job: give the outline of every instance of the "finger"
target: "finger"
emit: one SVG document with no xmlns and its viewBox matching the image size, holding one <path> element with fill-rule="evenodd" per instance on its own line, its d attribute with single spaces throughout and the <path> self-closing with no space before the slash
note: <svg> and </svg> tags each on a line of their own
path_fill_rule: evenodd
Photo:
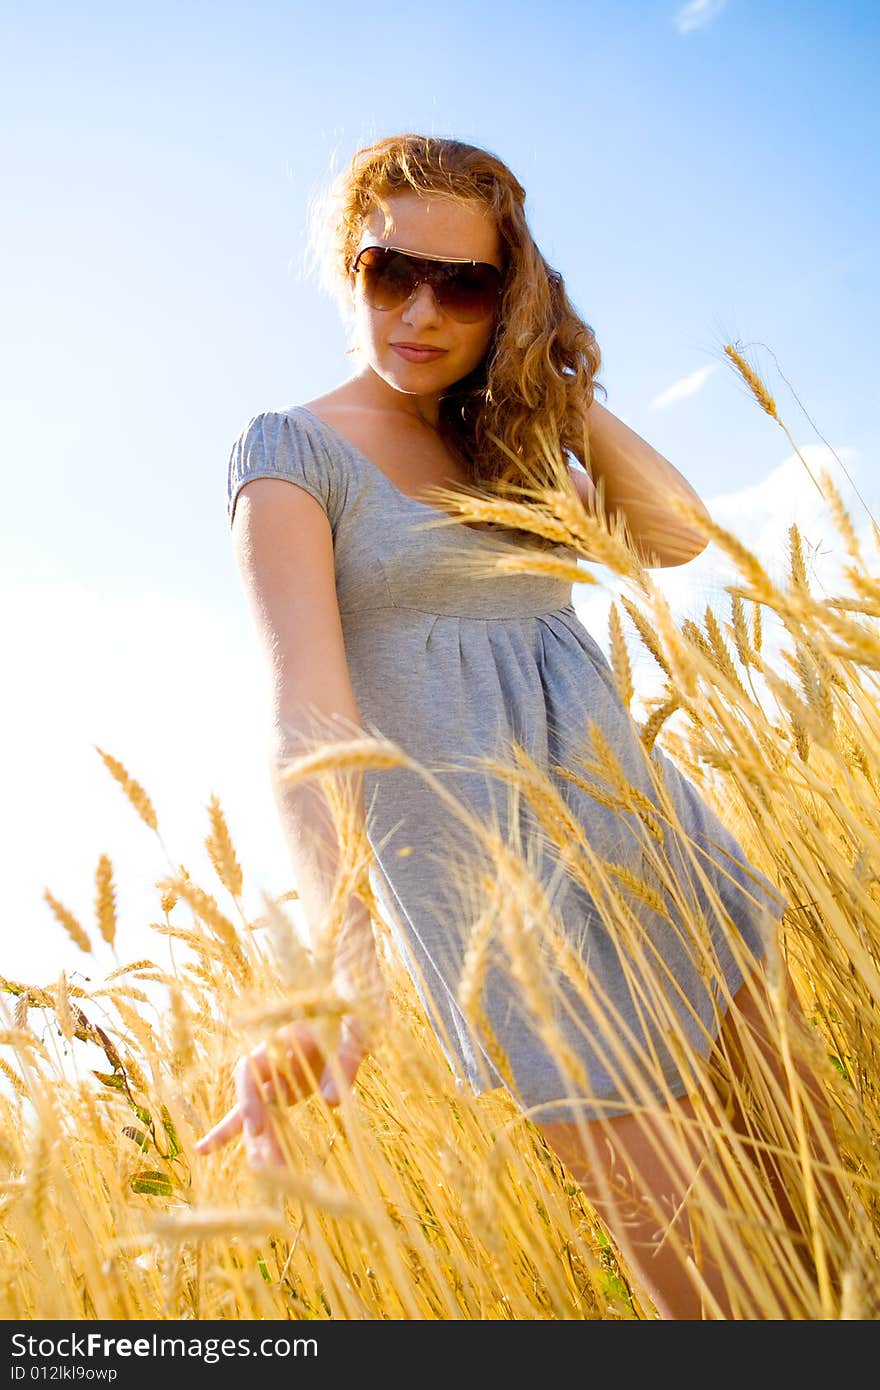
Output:
<svg viewBox="0 0 880 1390">
<path fill-rule="evenodd" d="M 345 1017 L 342 1021 L 338 1054 L 338 1060 L 344 1076 L 349 1082 L 353 1080 L 367 1049 L 366 1035 L 361 1021 L 354 1017 Z"/>
<path fill-rule="evenodd" d="M 314 1040 L 308 1032 L 303 1039 L 298 1028 L 288 1034 L 286 1051 L 283 1057 L 270 1050 L 265 1042 L 239 1061 L 234 1074 L 234 1079 L 245 1130 L 252 1136 L 261 1136 L 266 1132 L 269 1121 L 268 1104 L 278 1098 L 290 1103 L 314 1088 L 316 1081 L 306 1053 L 316 1051 Z"/>
<path fill-rule="evenodd" d="M 287 1160 L 276 1135 L 273 1127 L 270 1123 L 260 1136 L 245 1138 L 245 1151 L 247 1160 L 252 1169 L 286 1167 Z"/>
<path fill-rule="evenodd" d="M 276 1068 L 272 1073 L 279 1095 L 290 1104 L 315 1090 L 324 1058 L 321 1048 L 311 1028 L 298 1023 L 283 1029 L 279 1035 L 279 1041 L 283 1050 L 274 1057 Z"/>
<path fill-rule="evenodd" d="M 365 1036 L 361 1024 L 357 1019 L 348 1016 L 342 1020 L 339 1043 L 334 1062 L 329 1062 L 323 1073 L 320 1085 L 321 1092 L 326 1102 L 332 1105 L 339 1103 L 339 1076 L 347 1085 L 353 1081 L 366 1050 Z"/>
<path fill-rule="evenodd" d="M 258 1136 L 265 1130 L 268 1116 L 266 1101 L 273 1089 L 267 1078 L 268 1060 L 265 1055 L 265 1045 L 261 1045 L 254 1052 L 242 1058 L 235 1067 L 234 1074 L 235 1088 L 245 1133 L 251 1136 Z"/>
<path fill-rule="evenodd" d="M 241 1059 L 234 1072 L 238 1101 L 217 1124 L 197 1141 L 195 1147 L 199 1153 L 213 1152 L 241 1132 L 246 1126 L 246 1116 L 250 1116 L 251 1123 L 259 1123 L 259 1116 L 262 1100 L 256 1089 L 255 1071 L 259 1072 L 264 1066 L 268 1067 L 265 1045 L 261 1044 L 249 1057 Z"/>
<path fill-rule="evenodd" d="M 236 1105 L 212 1128 L 196 1141 L 195 1147 L 198 1152 L 203 1154 L 215 1151 L 241 1132 L 242 1126 L 242 1117 L 240 1108 Z"/>
</svg>

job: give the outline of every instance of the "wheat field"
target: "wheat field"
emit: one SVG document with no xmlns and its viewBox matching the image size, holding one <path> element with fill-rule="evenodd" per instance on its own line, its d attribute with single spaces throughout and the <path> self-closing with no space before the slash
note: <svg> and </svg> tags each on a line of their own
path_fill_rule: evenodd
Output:
<svg viewBox="0 0 880 1390">
<path fill-rule="evenodd" d="M 47 888 L 51 919 L 40 931 L 62 930 L 86 953 L 97 934 L 125 962 L 87 989 L 60 974 L 38 982 L 2 978 L 0 1316 L 6 1319 L 319 1320 L 644 1320 L 656 1316 L 649 1299 L 572 1176 L 502 1090 L 476 1098 L 458 1090 L 389 934 L 375 922 L 392 1007 L 353 1087 L 334 1108 L 315 1095 L 276 1115 L 289 1163 L 282 1169 L 252 1171 L 236 1142 L 203 1159 L 193 1143 L 232 1103 L 231 1070 L 239 1054 L 285 1019 L 310 1018 L 332 1048 L 341 1008 L 329 984 L 326 947 L 303 941 L 294 886 L 254 916 L 244 909 L 244 876 L 222 804 L 213 796 L 205 842 L 217 880 L 201 885 L 165 849 L 169 873 L 156 884 L 156 940 L 173 945 L 174 970 L 126 957 L 117 933 L 113 864 L 103 855 L 96 870 L 94 921 L 85 925 Z M 771 985 L 785 964 L 807 1020 L 803 1037 L 793 1035 L 781 1010 L 775 1018 L 784 1082 L 751 1057 L 749 1091 L 736 1097 L 750 1118 L 754 1141 L 783 1171 L 800 1230 L 795 1238 L 777 1218 L 771 1190 L 746 1181 L 740 1164 L 717 1160 L 723 1200 L 703 1200 L 699 1237 L 705 1248 L 734 1252 L 752 1295 L 741 1318 L 872 1319 L 877 1316 L 880 1173 L 877 1061 L 880 1050 L 880 632 L 879 530 L 873 518 L 864 540 L 827 471 L 816 479 L 804 462 L 806 485 L 818 487 L 845 554 L 842 591 L 830 596 L 812 590 L 801 535 L 792 524 L 784 585 L 735 536 L 708 522 L 708 535 L 738 572 L 718 610 L 677 624 L 661 591 L 614 530 L 577 510 L 564 491 L 547 490 L 531 508 L 500 500 L 490 518 L 559 539 L 600 560 L 617 582 L 607 642 L 617 691 L 634 707 L 633 656 L 647 652 L 663 685 L 639 723 L 644 750 L 661 749 L 691 780 L 790 905 L 768 947 Z M 466 1012 L 478 1019 L 486 937 L 499 932 L 531 1009 L 544 1008 L 534 936 L 521 930 L 542 903 L 526 862 L 474 824 L 497 872 L 487 886 L 493 911 L 476 916 L 460 995 Z M 601 896 L 606 913 L 639 951 L 632 904 L 653 901 L 654 887 L 596 859 L 547 775 L 522 759 L 501 770 L 532 807 L 562 860 Z M 357 738 L 320 748 L 290 767 L 290 778 L 319 779 L 331 793 L 345 770 L 398 766 L 407 754 L 379 739 Z M 816 1078 L 833 1116 L 837 1153 L 815 1155 L 803 1139 L 810 1095 L 803 1074 Z M 697 1085 L 696 1120 L 706 1151 L 729 1132 L 728 1086 Z M 160 835 L 157 810 L 120 758 L 96 751 L 147 834 Z M 652 816 L 618 776 L 613 753 L 595 732 L 592 763 L 616 804 Z M 345 863 L 339 890 L 365 884 L 365 846 L 336 799 Z M 726 354 L 774 428 L 789 431 L 767 386 L 731 344 Z M 794 1238 L 810 1254 L 811 1277 L 792 1277 Z M 561 563 L 524 549 L 522 568 Z M 589 571 L 571 566 L 572 582 L 596 582 Z M 833 1178 L 839 1208 L 824 1197 Z M 561 962 L 576 981 L 578 961 Z"/>
</svg>

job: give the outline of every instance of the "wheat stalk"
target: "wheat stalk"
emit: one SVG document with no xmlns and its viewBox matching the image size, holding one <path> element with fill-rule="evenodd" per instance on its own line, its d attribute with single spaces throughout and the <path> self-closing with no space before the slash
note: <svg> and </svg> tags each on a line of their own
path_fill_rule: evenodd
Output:
<svg viewBox="0 0 880 1390">
<path fill-rule="evenodd" d="M 663 725 L 674 712 L 681 707 L 681 702 L 678 696 L 674 694 L 657 706 L 641 727 L 640 732 L 640 737 L 646 751 L 650 752 L 654 745 Z"/>
<path fill-rule="evenodd" d="M 62 1034 L 67 1042 L 71 1042 L 74 1036 L 75 1027 L 69 999 L 66 973 L 63 969 L 59 975 L 55 993 L 55 1011 Z"/>
<path fill-rule="evenodd" d="M 856 561 L 861 561 L 861 549 L 853 523 L 840 494 L 828 470 L 821 470 L 820 477 L 823 490 L 833 524 L 844 542 L 848 554 Z"/>
<path fill-rule="evenodd" d="M 152 830 L 157 831 L 158 827 L 157 817 L 151 801 L 141 785 L 130 775 L 122 763 L 96 745 L 96 750 L 110 773 L 118 783 L 140 817 Z"/>
<path fill-rule="evenodd" d="M 186 901 L 200 920 L 204 921 L 222 944 L 240 969 L 246 967 L 246 960 L 239 935 L 235 926 L 222 912 L 214 897 L 188 879 L 179 876 L 173 879 L 161 880 L 158 885 L 162 890 L 175 893 Z"/>
<path fill-rule="evenodd" d="M 757 653 L 753 651 L 750 642 L 744 606 L 739 594 L 731 593 L 731 604 L 732 630 L 738 657 L 742 665 L 747 668 L 760 665 Z"/>
<path fill-rule="evenodd" d="M 660 647 L 653 630 L 645 617 L 633 601 L 623 596 L 621 602 L 637 630 L 645 646 L 656 662 L 668 677 L 672 678 L 673 674 L 669 663 Z"/>
<path fill-rule="evenodd" d="M 634 693 L 631 665 L 618 607 L 612 602 L 609 612 L 609 648 L 612 668 L 618 693 L 624 705 L 630 709 Z"/>
<path fill-rule="evenodd" d="M 744 699 L 749 699 L 739 677 L 716 616 L 711 608 L 707 606 L 704 615 L 704 622 L 711 649 L 711 660 Z"/>
<path fill-rule="evenodd" d="M 115 941 L 117 924 L 112 864 L 108 856 L 102 855 L 99 860 L 96 875 L 96 890 L 95 909 L 100 933 L 105 942 L 112 947 Z"/>
<path fill-rule="evenodd" d="M 395 744 L 381 738 L 371 737 L 336 742 L 287 761 L 279 775 L 285 782 L 293 783 L 334 771 L 373 769 L 388 769 L 406 766 L 408 761 L 406 757 Z"/>
<path fill-rule="evenodd" d="M 724 350 L 737 369 L 760 406 L 782 429 L 820 495 L 825 501 L 825 495 L 821 486 L 813 474 L 793 439 L 787 427 L 778 412 L 775 401 L 760 377 L 750 366 L 735 346 L 726 344 Z"/>
<path fill-rule="evenodd" d="M 5 1059 L 0 1056 L 0 1071 L 8 1080 L 17 1094 L 25 1100 L 29 1100 L 29 1090 L 25 1083 L 19 1075 Z"/>
<path fill-rule="evenodd" d="M 92 953 L 92 944 L 88 935 L 73 913 L 51 894 L 49 890 L 45 888 L 43 897 L 50 907 L 55 917 L 59 921 L 75 944 L 85 953 Z"/>
<path fill-rule="evenodd" d="M 211 831 L 205 842 L 210 859 L 222 884 L 233 897 L 239 897 L 242 891 L 243 881 L 242 869 L 236 855 L 226 820 L 218 798 L 212 794 L 208 806 Z"/>
</svg>

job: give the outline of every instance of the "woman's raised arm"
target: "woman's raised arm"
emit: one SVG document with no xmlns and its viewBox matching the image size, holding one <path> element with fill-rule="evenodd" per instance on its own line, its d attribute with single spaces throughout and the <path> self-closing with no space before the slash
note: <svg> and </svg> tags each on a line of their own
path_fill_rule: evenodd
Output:
<svg viewBox="0 0 880 1390">
<path fill-rule="evenodd" d="M 644 564 L 649 567 L 669 567 L 686 563 L 705 550 L 706 539 L 686 523 L 667 503 L 671 497 L 680 497 L 708 517 L 708 511 L 696 492 L 669 461 L 607 409 L 594 400 L 588 411 L 591 474 L 595 485 L 602 484 L 604 509 L 609 518 L 621 513 L 626 523 L 630 538 Z"/>
</svg>

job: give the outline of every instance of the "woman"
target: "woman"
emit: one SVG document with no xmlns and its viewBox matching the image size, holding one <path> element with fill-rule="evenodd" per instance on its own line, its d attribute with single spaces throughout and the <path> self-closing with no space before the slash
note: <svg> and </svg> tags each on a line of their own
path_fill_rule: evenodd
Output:
<svg viewBox="0 0 880 1390">
<path fill-rule="evenodd" d="M 508 528 L 456 523 L 437 502 L 458 493 L 498 497 L 518 483 L 568 487 L 577 505 L 617 521 L 645 565 L 679 565 L 699 554 L 706 542 L 675 510 L 676 498 L 705 509 L 674 467 L 593 399 L 600 350 L 530 235 L 521 184 L 493 154 L 457 141 L 402 134 L 359 151 L 337 184 L 329 251 L 363 364 L 348 380 L 309 404 L 259 414 L 240 433 L 230 459 L 228 504 L 237 561 L 273 678 L 273 762 L 279 771 L 323 723 L 381 735 L 437 776 L 431 781 L 405 766 L 367 773 L 357 785 L 356 813 L 374 851 L 375 886 L 453 1071 L 477 1093 L 504 1084 L 579 1180 L 664 1318 L 725 1315 L 736 1307 L 734 1258 L 696 1247 L 687 1198 L 700 1159 L 689 1058 L 734 1057 L 744 1039 L 772 1054 L 760 968 L 783 905 L 687 781 L 658 753 L 647 759 L 602 654 L 575 614 L 564 568 L 475 576 L 450 565 L 451 549 L 497 548 Z M 330 1104 L 353 1078 L 370 1042 L 357 1001 L 383 995 L 367 893 L 349 893 L 335 963 L 337 986 L 353 1002 L 334 1056 L 303 1020 L 280 1031 L 289 1069 L 280 1089 L 290 1102 L 317 1084 Z M 522 932 L 478 961 L 473 925 L 482 911 L 479 872 L 472 900 L 449 901 L 472 853 L 475 825 L 492 827 L 483 848 L 526 836 L 528 862 L 559 931 L 550 950 L 542 937 L 524 966 L 517 941 L 535 943 L 534 917 L 521 914 Z M 325 921 L 341 857 L 327 801 L 311 782 L 287 788 L 279 776 L 275 792 L 309 926 Z M 516 745 L 541 771 L 582 769 L 555 782 L 580 847 L 577 872 L 566 874 L 528 804 L 479 760 L 509 754 Z M 236 1067 L 237 1104 L 198 1143 L 207 1154 L 242 1131 L 252 1163 L 283 1161 L 267 1110 L 273 1090 L 265 1044 Z M 638 912 L 617 911 L 635 932 L 633 949 L 621 944 L 600 886 L 608 863 L 642 895 Z M 610 791 L 595 770 L 596 729 L 636 799 Z M 703 921 L 707 936 L 698 948 L 686 924 Z M 558 561 L 572 552 L 551 538 L 545 549 Z M 571 959 L 581 962 L 586 988 L 572 980 Z M 555 471 L 548 456 L 580 463 Z"/>
</svg>

